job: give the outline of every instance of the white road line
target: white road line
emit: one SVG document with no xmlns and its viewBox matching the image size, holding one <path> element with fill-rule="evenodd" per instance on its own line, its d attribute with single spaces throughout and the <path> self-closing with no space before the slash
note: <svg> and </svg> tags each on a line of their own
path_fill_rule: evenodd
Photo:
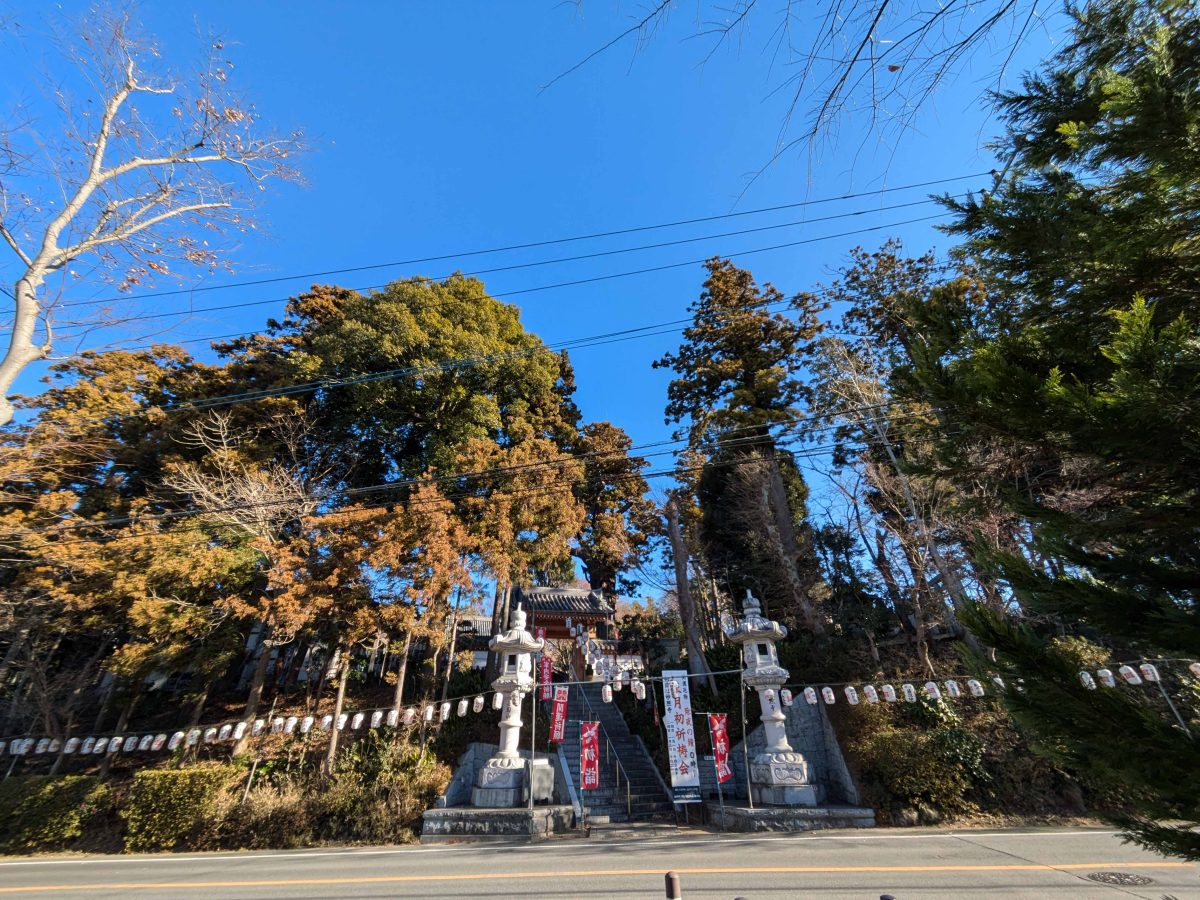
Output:
<svg viewBox="0 0 1200 900">
<path fill-rule="evenodd" d="M 899 834 L 826 835 L 818 832 L 769 836 L 610 841 L 569 840 L 552 844 L 465 844 L 443 847 L 408 847 L 369 849 L 337 849 L 264 853 L 250 851 L 235 854 L 183 856 L 165 854 L 151 857 L 121 856 L 83 858 L 59 857 L 51 859 L 0 861 L 0 868 L 31 866 L 78 866 L 102 864 L 126 865 L 199 862 L 248 861 L 285 858 L 290 859 L 469 852 L 545 853 L 587 849 L 591 852 L 603 847 L 626 847 L 752 844 L 786 841 L 843 841 L 864 843 L 894 840 L 956 839 L 966 836 L 990 839 L 1016 837 L 1079 837 L 1116 836 L 1118 831 L 1097 830 L 996 832 L 967 830 L 931 833 Z"/>
</svg>

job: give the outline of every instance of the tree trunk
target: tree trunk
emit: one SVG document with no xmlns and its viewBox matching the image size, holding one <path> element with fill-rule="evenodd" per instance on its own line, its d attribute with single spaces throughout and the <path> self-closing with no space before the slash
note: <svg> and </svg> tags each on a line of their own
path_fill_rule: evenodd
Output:
<svg viewBox="0 0 1200 900">
<path fill-rule="evenodd" d="M 441 701 L 445 702 L 448 696 L 450 681 L 454 669 L 453 662 L 457 644 L 457 627 L 462 596 L 462 591 L 460 587 L 456 591 L 452 617 L 446 670 L 441 693 Z"/>
<path fill-rule="evenodd" d="M 252 722 L 258 711 L 261 702 L 271 651 L 268 641 L 271 630 L 269 624 L 263 622 L 258 647 L 260 652 L 253 673 L 249 687 L 247 698 L 241 718 L 246 723 Z M 233 751 L 234 755 L 242 753 L 247 745 L 251 729 L 247 728 L 241 740 L 237 741 Z"/>
<path fill-rule="evenodd" d="M 338 726 L 339 718 L 342 713 L 351 660 L 351 649 L 349 645 L 343 644 L 339 651 L 340 655 L 337 673 L 338 681 L 332 724 L 328 746 L 322 772 L 323 777 L 327 779 L 332 775 L 337 752 L 340 733 Z"/>
<path fill-rule="evenodd" d="M 677 597 L 684 630 L 688 657 L 689 671 L 694 675 L 705 676 L 713 696 L 717 696 L 717 687 L 704 654 L 698 632 L 694 605 L 691 596 L 688 578 L 688 553 L 682 537 L 677 501 L 673 497 L 667 501 L 664 509 L 674 564 Z"/>
<path fill-rule="evenodd" d="M 399 662 L 393 700 L 393 708 L 398 714 L 401 709 L 403 702 L 405 680 L 407 676 L 407 669 L 412 639 L 412 628 L 406 632 Z"/>
<path fill-rule="evenodd" d="M 123 708 L 114 729 L 114 735 L 121 735 L 126 729 L 141 695 L 145 679 L 138 677 L 131 689 L 131 693 L 128 701 Z M 123 751 L 123 746 L 117 750 L 107 753 L 101 763 L 98 774 L 101 779 L 107 777 L 112 761 L 116 754 Z"/>
<path fill-rule="evenodd" d="M 15 411 L 9 395 L 17 377 L 30 363 L 43 358 L 49 351 L 49 345 L 36 345 L 33 340 L 38 318 L 39 306 L 36 293 L 42 282 L 41 276 L 30 271 L 16 283 L 14 294 L 15 310 L 8 347 L 0 362 L 0 428 L 12 421 Z"/>
<path fill-rule="evenodd" d="M 781 561 L 786 577 L 793 592 L 794 600 L 807 627 L 813 634 L 822 635 L 825 630 L 824 625 L 816 611 L 809 592 L 817 582 L 803 575 L 801 563 L 801 549 L 796 534 L 792 514 L 780 468 L 772 446 L 771 457 L 768 461 L 768 476 L 769 510 L 774 522 Z"/>
<path fill-rule="evenodd" d="M 2 660 L 0 660 L 0 688 L 4 685 L 10 668 L 24 646 L 25 642 L 30 631 L 28 626 L 19 630 L 13 639 Z"/>
</svg>

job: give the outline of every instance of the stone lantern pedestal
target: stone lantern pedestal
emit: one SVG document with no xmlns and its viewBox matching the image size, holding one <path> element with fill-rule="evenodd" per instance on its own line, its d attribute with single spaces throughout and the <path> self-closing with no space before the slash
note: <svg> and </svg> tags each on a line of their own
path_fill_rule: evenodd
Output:
<svg viewBox="0 0 1200 900">
<path fill-rule="evenodd" d="M 817 802 L 816 791 L 810 780 L 809 766 L 803 755 L 793 750 L 788 740 L 785 727 L 786 719 L 780 704 L 780 690 L 788 678 L 789 672 L 779 665 L 775 642 L 788 634 L 786 627 L 763 616 L 759 601 L 748 591 L 741 620 L 724 627 L 726 637 L 743 647 L 744 668 L 743 681 L 755 689 L 758 694 L 766 744 L 765 749 L 751 758 L 748 773 L 752 798 L 758 804 L 788 806 L 815 806 Z"/>
<path fill-rule="evenodd" d="M 528 785 L 534 780 L 526 777 L 529 761 L 521 756 L 518 748 L 522 724 L 521 707 L 524 698 L 534 686 L 531 654 L 542 650 L 545 641 L 533 637 L 525 627 L 527 617 L 519 605 L 512 615 L 509 629 L 494 637 L 489 643 L 489 648 L 497 653 L 501 661 L 501 674 L 492 683 L 493 689 L 503 697 L 503 713 L 500 723 L 500 741 L 496 753 L 478 770 L 472 791 L 472 806 L 486 808 L 513 808 L 526 802 Z M 544 782 L 544 775 L 539 771 L 539 782 Z M 538 761 L 548 767 L 547 761 Z"/>
</svg>

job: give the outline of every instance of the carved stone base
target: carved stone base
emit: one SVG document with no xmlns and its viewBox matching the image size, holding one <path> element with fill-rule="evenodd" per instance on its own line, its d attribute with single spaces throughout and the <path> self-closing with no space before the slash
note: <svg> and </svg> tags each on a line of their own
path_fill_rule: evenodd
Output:
<svg viewBox="0 0 1200 900">
<path fill-rule="evenodd" d="M 755 802 L 764 805 L 797 806 L 815 806 L 818 800 L 814 786 L 809 783 L 809 767 L 803 755 L 793 752 L 761 753 L 753 758 L 750 767 L 750 780 Z"/>
<path fill-rule="evenodd" d="M 526 780 L 525 775 L 525 760 L 499 757 L 492 757 L 478 771 L 472 791 L 472 806 L 482 808 L 513 808 L 525 803 Z"/>
</svg>

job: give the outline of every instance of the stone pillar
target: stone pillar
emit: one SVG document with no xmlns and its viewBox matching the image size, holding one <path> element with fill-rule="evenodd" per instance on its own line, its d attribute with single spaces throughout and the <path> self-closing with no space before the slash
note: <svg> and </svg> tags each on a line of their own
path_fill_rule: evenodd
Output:
<svg viewBox="0 0 1200 900">
<path fill-rule="evenodd" d="M 526 616 L 519 604 L 512 614 L 508 630 L 492 638 L 488 648 L 496 654 L 500 673 L 492 683 L 493 689 L 504 697 L 500 725 L 500 741 L 496 753 L 478 770 L 472 792 L 472 806 L 488 808 L 510 808 L 523 804 L 528 781 L 526 777 L 526 760 L 520 756 L 521 708 L 524 696 L 534 687 L 531 653 L 543 650 L 544 640 L 534 638 L 526 628 Z"/>
<path fill-rule="evenodd" d="M 767 805 L 816 806 L 816 792 L 810 781 L 807 760 L 791 748 L 786 732 L 786 717 L 781 709 L 780 690 L 790 674 L 779 664 L 775 642 L 787 636 L 787 627 L 763 617 L 759 601 L 748 590 L 741 620 L 725 625 L 723 630 L 731 641 L 743 646 L 744 682 L 755 688 L 759 698 L 766 747 L 751 759 L 749 777 L 754 802 Z"/>
</svg>

